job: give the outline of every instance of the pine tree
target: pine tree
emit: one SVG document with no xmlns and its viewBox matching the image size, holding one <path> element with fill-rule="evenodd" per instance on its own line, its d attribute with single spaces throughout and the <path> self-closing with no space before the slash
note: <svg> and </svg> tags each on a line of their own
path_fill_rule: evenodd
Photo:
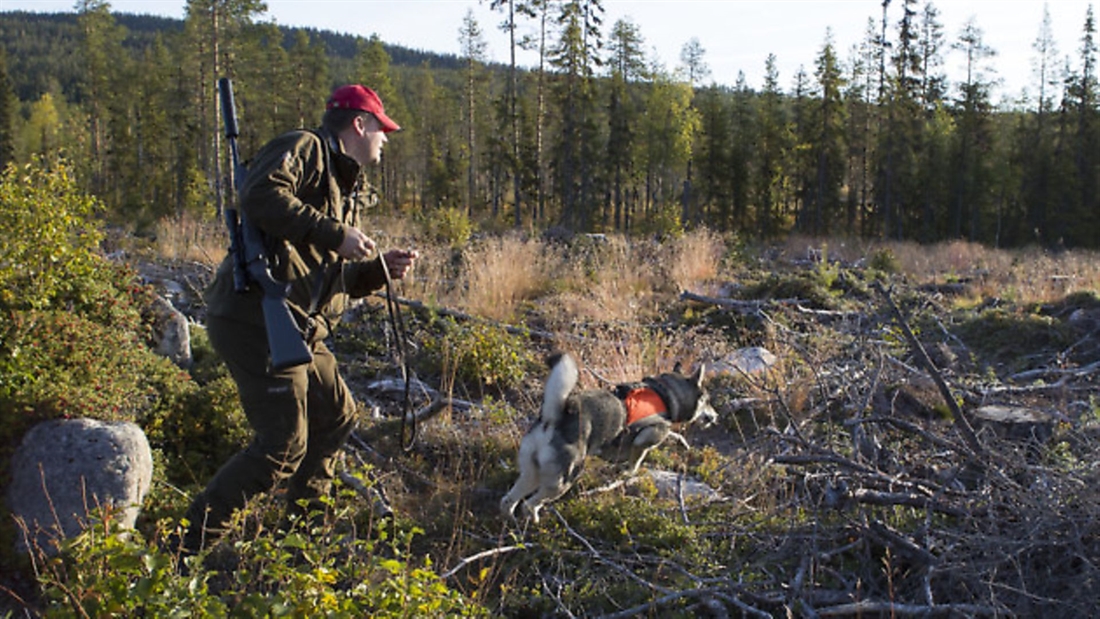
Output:
<svg viewBox="0 0 1100 619">
<path fill-rule="evenodd" d="M 519 119 L 517 110 L 518 100 L 518 69 L 516 61 L 516 52 L 518 44 L 516 37 L 517 26 L 516 17 L 517 12 L 530 16 L 534 16 L 534 9 L 524 2 L 517 6 L 516 0 L 491 0 L 490 6 L 491 10 L 507 10 L 507 18 L 499 27 L 509 35 L 509 52 L 510 58 L 507 93 L 507 121 L 511 131 L 511 166 L 513 189 L 513 225 L 518 228 L 522 222 L 520 159 L 520 146 Z"/>
<path fill-rule="evenodd" d="M 236 78 L 239 59 L 247 42 L 243 32 L 255 17 L 266 11 L 266 5 L 260 0 L 187 0 L 184 33 L 185 59 L 182 64 L 186 72 L 188 96 L 180 103 L 191 109 L 192 117 L 193 135 L 187 136 L 199 144 L 198 155 L 202 171 L 217 205 L 219 217 L 232 189 L 228 181 L 227 164 L 222 155 L 222 119 L 215 88 L 217 80 L 222 77 Z M 246 119 L 250 90 L 253 86 L 249 77 L 237 80 L 234 87 L 239 116 Z M 250 152 L 259 147 L 256 126 L 243 124 L 241 140 L 243 152 Z"/>
<path fill-rule="evenodd" d="M 844 183 L 844 173 L 846 148 L 844 131 L 846 112 L 842 95 L 844 83 L 838 59 L 834 49 L 831 31 L 829 31 L 816 63 L 815 76 L 818 87 L 814 123 L 814 146 L 815 172 L 812 203 L 814 211 L 810 229 L 813 235 L 824 234 L 832 221 L 841 214 L 841 190 Z"/>
<path fill-rule="evenodd" d="M 557 103 L 561 125 L 557 132 L 559 140 L 556 146 L 557 183 L 562 202 L 562 223 L 570 228 L 586 229 L 592 224 L 592 210 L 597 190 L 598 150 L 599 138 L 597 123 L 595 71 L 601 64 L 602 36 L 600 32 L 603 10 L 601 0 L 570 0 L 563 3 L 557 21 L 560 33 L 556 46 L 551 50 L 550 62 L 559 72 L 556 88 Z"/>
<path fill-rule="evenodd" d="M 83 104 L 89 115 L 88 133 L 90 140 L 89 159 L 78 162 L 78 169 L 87 176 L 92 192 L 102 198 L 110 197 L 112 202 L 119 202 L 118 186 L 110 187 L 110 180 L 118 180 L 119 164 L 115 157 L 127 150 L 124 146 L 113 143 L 115 138 L 121 138 L 126 132 L 113 136 L 111 130 L 113 110 L 124 104 L 116 98 L 120 86 L 127 81 L 122 77 L 128 56 L 122 52 L 123 30 L 116 23 L 105 0 L 80 0 L 77 5 L 79 26 L 81 31 L 81 56 L 83 60 Z"/>
<path fill-rule="evenodd" d="M 1034 53 L 1032 63 L 1037 95 L 1034 108 L 1029 114 L 1022 114 L 1015 134 L 1014 157 L 1020 179 L 1018 193 L 1014 200 L 1022 206 L 1019 218 L 1009 218 L 1009 222 L 1019 219 L 1020 225 L 1009 238 L 1015 243 L 1037 242 L 1048 243 L 1051 236 L 1050 226 L 1053 162 L 1055 157 L 1056 137 L 1053 115 L 1056 89 L 1061 79 L 1059 67 L 1057 62 L 1059 55 L 1053 35 L 1049 7 L 1045 7 L 1036 38 L 1032 45 Z"/>
<path fill-rule="evenodd" d="M 407 106 L 394 83 L 391 68 L 392 59 L 378 36 L 374 35 L 361 45 L 356 60 L 357 68 L 355 81 L 376 91 L 384 103 L 387 115 L 403 126 L 402 139 L 391 142 L 386 147 L 381 165 L 368 170 L 383 199 L 396 206 L 402 203 L 406 197 L 399 194 L 400 189 L 406 185 L 398 180 L 404 167 L 405 152 L 411 147 L 410 142 L 415 141 L 415 133 L 408 122 L 401 120 L 407 117 Z"/>
<path fill-rule="evenodd" d="M 775 54 L 769 54 L 766 60 L 764 85 L 760 100 L 758 145 L 755 169 L 753 173 L 753 199 L 756 209 L 760 236 L 765 239 L 773 238 L 780 233 L 782 196 L 784 184 L 783 160 L 788 151 L 789 139 L 788 123 L 783 105 L 783 99 L 778 83 L 779 78 Z"/>
<path fill-rule="evenodd" d="M 464 89 L 465 115 L 463 121 L 466 133 L 467 182 L 466 203 L 467 214 L 473 214 L 477 191 L 478 148 L 477 139 L 479 92 L 483 90 L 484 82 L 482 75 L 487 45 L 472 10 L 468 9 L 459 32 L 459 42 L 462 52 L 461 56 L 465 64 Z M 497 200 L 493 199 L 493 218 L 497 215 Z"/>
<path fill-rule="evenodd" d="M 610 184 L 609 197 L 611 208 L 606 210 L 600 220 L 604 225 L 611 224 L 615 230 L 629 230 L 631 210 L 627 203 L 632 193 L 637 147 L 635 128 L 638 122 L 638 104 L 635 100 L 637 81 L 645 76 L 646 67 L 643 49 L 644 40 L 635 24 L 625 20 L 619 20 L 614 24 L 609 42 L 609 59 L 610 75 L 608 111 L 608 136 L 605 163 Z"/>
<path fill-rule="evenodd" d="M 294 119 L 289 126 L 298 127 L 317 126 L 320 122 L 320 114 L 317 102 L 327 99 L 329 86 L 328 71 L 329 65 L 323 40 L 312 38 L 306 30 L 300 28 L 295 35 L 295 41 L 289 53 L 290 71 L 288 79 L 294 87 L 287 89 L 290 98 L 288 113 Z"/>
<path fill-rule="evenodd" d="M 5 49 L 0 46 L 0 173 L 9 165 L 14 162 L 15 149 L 14 122 L 16 116 L 18 103 L 8 71 L 7 56 Z"/>
<path fill-rule="evenodd" d="M 953 234 L 958 237 L 966 236 L 971 241 L 989 241 L 988 236 L 983 234 L 983 210 L 988 208 L 988 192 L 990 180 L 988 156 L 992 149 L 990 87 L 983 62 L 996 54 L 984 43 L 982 31 L 971 18 L 965 25 L 955 46 L 966 54 L 966 77 L 960 88 L 960 99 L 957 104 L 958 134 L 954 159 Z"/>
</svg>

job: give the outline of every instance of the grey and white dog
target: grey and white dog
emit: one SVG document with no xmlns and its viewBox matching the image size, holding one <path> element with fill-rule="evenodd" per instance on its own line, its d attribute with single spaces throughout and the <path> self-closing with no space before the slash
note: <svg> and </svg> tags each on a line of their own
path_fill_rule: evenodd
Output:
<svg viewBox="0 0 1100 619">
<path fill-rule="evenodd" d="M 566 493 L 583 470 L 585 459 L 590 455 L 598 455 L 609 461 L 626 461 L 629 473 L 635 473 L 648 452 L 671 436 L 688 446 L 683 436 L 672 430 L 672 423 L 689 423 L 699 420 L 709 425 L 718 419 L 703 387 L 704 367 L 700 366 L 692 376 L 683 376 L 678 363 L 673 372 L 645 378 L 641 382 L 618 385 L 614 390 L 592 390 L 574 391 L 579 377 L 578 364 L 569 354 L 556 353 L 547 360 L 552 369 L 544 387 L 544 398 L 539 418 L 522 439 L 518 455 L 519 478 L 501 501 L 502 512 L 512 519 L 517 505 L 522 502 L 529 517 L 537 524 L 541 507 Z"/>
</svg>

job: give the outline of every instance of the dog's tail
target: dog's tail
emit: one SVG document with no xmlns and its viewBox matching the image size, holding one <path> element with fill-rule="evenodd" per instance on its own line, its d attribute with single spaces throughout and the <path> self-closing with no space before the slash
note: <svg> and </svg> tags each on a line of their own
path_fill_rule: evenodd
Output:
<svg viewBox="0 0 1100 619">
<path fill-rule="evenodd" d="M 551 372 L 546 382 L 544 390 L 544 399 L 540 415 L 540 420 L 549 423 L 555 423 L 560 420 L 565 407 L 565 402 L 579 380 L 579 370 L 575 361 L 568 353 L 555 353 L 546 360 L 551 367 Z"/>
</svg>

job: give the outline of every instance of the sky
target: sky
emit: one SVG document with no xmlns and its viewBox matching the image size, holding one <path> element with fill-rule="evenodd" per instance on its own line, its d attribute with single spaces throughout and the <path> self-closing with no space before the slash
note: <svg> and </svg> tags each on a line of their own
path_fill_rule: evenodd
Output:
<svg viewBox="0 0 1100 619">
<path fill-rule="evenodd" d="M 781 89 L 790 91 L 800 67 L 812 76 L 816 59 L 831 31 L 833 46 L 842 62 L 849 58 L 851 49 L 865 38 L 869 18 L 880 24 L 883 0 L 603 0 L 605 39 L 615 21 L 626 18 L 637 26 L 649 55 L 671 71 L 681 65 L 681 49 L 694 38 L 699 40 L 710 75 L 703 83 L 735 84 L 741 72 L 750 88 L 761 88 L 768 54 L 775 54 Z M 265 0 L 269 10 L 258 21 L 273 21 L 284 26 L 304 26 L 367 37 L 376 33 L 383 42 L 421 50 L 460 55 L 459 30 L 467 13 L 472 10 L 487 45 L 487 60 L 509 63 L 508 36 L 498 28 L 505 14 L 489 10 L 489 1 L 465 0 Z M 1070 66 L 1077 67 L 1086 16 L 1092 3 L 1086 0 L 934 0 L 948 43 L 955 41 L 970 18 L 982 32 L 985 44 L 997 53 L 991 62 L 1000 85 L 994 90 L 995 100 L 1018 98 L 1024 87 L 1034 91 L 1033 48 L 1046 7 L 1050 14 L 1053 37 L 1061 60 L 1069 56 Z M 185 0 L 109 0 L 113 11 L 183 18 Z M 75 0 L 0 0 L 1 11 L 72 12 Z M 943 70 L 955 85 L 965 76 L 962 52 L 948 52 Z M 896 37 L 895 23 L 901 18 L 902 0 L 895 0 L 888 5 L 889 37 Z M 518 63 L 529 68 L 538 60 L 531 52 L 517 55 Z M 521 24 L 520 34 L 537 32 L 535 24 Z"/>
</svg>

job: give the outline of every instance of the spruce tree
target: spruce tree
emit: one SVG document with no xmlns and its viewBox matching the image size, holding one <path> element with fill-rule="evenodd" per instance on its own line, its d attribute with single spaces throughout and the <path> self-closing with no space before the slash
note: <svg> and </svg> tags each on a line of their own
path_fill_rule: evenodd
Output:
<svg viewBox="0 0 1100 619">
<path fill-rule="evenodd" d="M 0 173 L 9 165 L 14 162 L 14 121 L 16 116 L 18 101 L 15 95 L 8 69 L 7 59 L 5 49 L 0 45 Z"/>
</svg>

